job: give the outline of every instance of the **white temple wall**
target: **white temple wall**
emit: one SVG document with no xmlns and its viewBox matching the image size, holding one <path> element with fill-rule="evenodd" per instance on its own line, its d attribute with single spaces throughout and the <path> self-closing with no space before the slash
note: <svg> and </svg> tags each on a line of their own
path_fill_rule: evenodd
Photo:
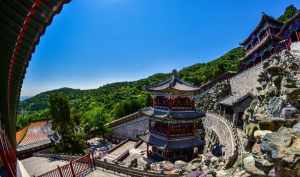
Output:
<svg viewBox="0 0 300 177">
<path fill-rule="evenodd" d="M 135 119 L 124 123 L 114 127 L 112 127 L 112 132 L 113 136 L 123 138 L 127 138 L 135 140 L 138 140 L 138 135 L 142 135 L 146 133 L 148 130 L 149 122 L 149 118 L 146 116 L 141 116 Z"/>
</svg>

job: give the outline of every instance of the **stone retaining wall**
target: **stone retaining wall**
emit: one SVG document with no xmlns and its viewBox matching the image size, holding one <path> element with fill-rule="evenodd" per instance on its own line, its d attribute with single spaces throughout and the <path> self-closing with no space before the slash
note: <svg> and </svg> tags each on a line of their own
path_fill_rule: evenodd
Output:
<svg viewBox="0 0 300 177">
<path fill-rule="evenodd" d="M 258 94 L 257 93 L 257 91 L 256 87 L 260 85 L 259 84 L 257 81 L 258 76 L 262 71 L 262 62 L 252 67 L 230 78 L 230 81 L 231 91 L 233 95 L 240 95 L 242 96 L 248 94 L 246 93 L 251 93 L 254 95 Z"/>
</svg>

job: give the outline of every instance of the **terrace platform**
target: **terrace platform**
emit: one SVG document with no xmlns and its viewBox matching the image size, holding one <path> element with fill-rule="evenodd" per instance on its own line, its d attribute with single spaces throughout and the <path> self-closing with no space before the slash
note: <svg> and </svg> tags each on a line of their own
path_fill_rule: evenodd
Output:
<svg viewBox="0 0 300 177">
<path fill-rule="evenodd" d="M 115 160 L 120 156 L 127 151 L 128 151 L 134 148 L 134 147 L 136 143 L 135 141 L 127 141 L 127 142 L 123 144 L 111 152 L 105 155 L 102 159 L 102 160 L 106 160 L 110 162 L 114 161 Z"/>
</svg>

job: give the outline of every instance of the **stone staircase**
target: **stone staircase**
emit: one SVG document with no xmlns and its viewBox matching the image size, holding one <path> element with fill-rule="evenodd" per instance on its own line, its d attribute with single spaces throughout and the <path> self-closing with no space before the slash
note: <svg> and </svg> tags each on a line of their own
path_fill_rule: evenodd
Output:
<svg viewBox="0 0 300 177">
<path fill-rule="evenodd" d="M 118 156 L 111 154 L 106 154 L 108 155 L 104 155 L 106 156 L 102 159 L 107 161 L 110 162 L 111 162 L 115 160 L 115 158 L 116 160 Z"/>
<path fill-rule="evenodd" d="M 203 124 L 206 131 L 213 131 L 216 136 L 219 143 L 225 146 L 223 150 L 225 151 L 224 158 L 226 162 L 225 167 L 226 168 L 230 168 L 235 162 L 238 157 L 239 153 L 239 146 L 240 142 L 237 131 L 235 127 L 233 127 L 232 123 L 220 115 L 214 113 L 208 112 L 206 112 L 206 116 L 203 120 Z"/>
</svg>

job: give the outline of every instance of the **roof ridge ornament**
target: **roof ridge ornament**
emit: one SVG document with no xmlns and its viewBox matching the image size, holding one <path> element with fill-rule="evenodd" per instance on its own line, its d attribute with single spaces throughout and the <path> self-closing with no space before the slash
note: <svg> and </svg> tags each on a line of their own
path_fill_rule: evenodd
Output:
<svg viewBox="0 0 300 177">
<path fill-rule="evenodd" d="M 174 87 L 176 83 L 177 77 L 177 70 L 175 69 L 173 69 L 172 72 L 171 82 L 169 84 L 170 87 Z"/>
</svg>

